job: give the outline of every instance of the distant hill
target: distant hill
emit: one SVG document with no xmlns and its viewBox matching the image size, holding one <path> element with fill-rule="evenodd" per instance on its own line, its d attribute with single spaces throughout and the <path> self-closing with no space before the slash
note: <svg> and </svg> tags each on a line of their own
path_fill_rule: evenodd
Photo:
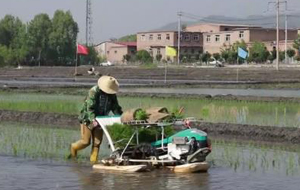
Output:
<svg viewBox="0 0 300 190">
<path fill-rule="evenodd" d="M 275 28 L 276 26 L 276 16 L 274 15 L 267 15 L 269 16 L 261 15 L 253 15 L 246 18 L 239 18 L 214 15 L 206 17 L 205 17 L 196 21 L 184 21 L 185 18 L 183 16 L 182 23 L 184 25 L 190 25 L 200 23 L 211 23 L 230 24 L 234 24 L 251 25 L 260 26 L 264 28 Z M 299 29 L 300 27 L 300 13 L 293 13 L 295 14 L 290 14 L 288 17 L 288 28 L 291 29 Z M 175 22 L 174 23 L 170 23 L 154 30 L 153 31 L 157 30 L 162 31 L 172 30 L 177 30 L 177 26 L 178 24 L 179 23 Z M 280 28 L 284 28 L 285 26 L 285 20 L 284 15 L 281 15 L 280 22 Z"/>
</svg>

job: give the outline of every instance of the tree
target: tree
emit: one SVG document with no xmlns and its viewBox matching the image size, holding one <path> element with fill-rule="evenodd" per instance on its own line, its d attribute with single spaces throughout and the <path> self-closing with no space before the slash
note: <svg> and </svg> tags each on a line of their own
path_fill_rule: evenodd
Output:
<svg viewBox="0 0 300 190">
<path fill-rule="evenodd" d="M 218 53 L 214 53 L 213 56 L 216 60 L 219 60 L 221 57 L 222 56 Z"/>
<path fill-rule="evenodd" d="M 205 52 L 205 53 L 201 55 L 201 61 L 207 63 L 211 57 L 211 54 L 207 52 Z"/>
<path fill-rule="evenodd" d="M 28 28 L 28 43 L 30 48 L 30 52 L 32 56 L 36 57 L 40 62 L 41 60 L 42 59 L 47 59 L 49 56 L 49 36 L 52 31 L 52 23 L 48 15 L 46 14 L 39 14 L 34 17 L 34 19 L 29 23 Z"/>
<path fill-rule="evenodd" d="M 298 52 L 299 54 L 300 52 L 300 35 L 298 35 L 298 38 L 294 40 L 293 48 L 295 48 Z"/>
<path fill-rule="evenodd" d="M 162 55 L 161 54 L 157 54 L 156 57 L 156 61 L 160 62 L 162 58 Z"/>
<path fill-rule="evenodd" d="M 27 54 L 28 56 L 28 51 L 26 31 L 26 27 L 19 18 L 11 16 L 12 15 L 6 15 L 0 22 L 0 45 L 5 47 L 6 48 L 2 47 L 1 50 L 2 56 L 1 60 L 2 64 L 9 65 L 14 65 L 25 61 Z"/>
<path fill-rule="evenodd" d="M 129 62 L 131 60 L 131 56 L 128 54 L 127 54 L 123 56 L 123 62 Z"/>
<path fill-rule="evenodd" d="M 263 43 L 259 42 L 254 42 L 252 46 L 249 51 L 250 51 L 248 60 L 251 61 L 258 62 L 262 63 L 260 62 L 265 62 L 268 58 L 270 54 L 267 49 L 265 45 Z"/>
<path fill-rule="evenodd" d="M 118 39 L 117 41 L 124 42 L 136 42 L 137 41 L 137 37 L 136 34 L 134 34 L 130 35 L 124 36 Z"/>
<path fill-rule="evenodd" d="M 137 50 L 136 56 L 136 60 L 142 62 L 142 63 L 153 62 L 153 59 L 149 52 L 145 50 L 139 50 L 138 52 Z"/>
<path fill-rule="evenodd" d="M 70 11 L 65 12 L 60 10 L 57 10 L 54 15 L 53 19 L 52 20 L 52 30 L 49 36 L 49 43 L 51 50 L 51 58 L 56 61 L 57 61 L 59 56 L 63 62 L 67 62 L 69 60 L 74 60 L 76 48 L 76 43 L 78 30 L 78 26 L 76 22 L 74 20 L 70 12 Z"/>
<path fill-rule="evenodd" d="M 287 52 L 288 57 L 291 58 L 295 56 L 296 52 L 294 49 L 288 49 Z"/>
<path fill-rule="evenodd" d="M 231 64 L 236 63 L 237 63 L 238 52 L 238 48 L 242 48 L 243 50 L 247 51 L 247 45 L 244 40 L 240 41 L 237 41 L 232 45 L 228 47 L 225 46 L 221 51 L 221 57 L 227 62 Z"/>
<path fill-rule="evenodd" d="M 89 46 L 87 47 L 88 49 L 88 55 L 84 56 L 79 56 L 81 57 L 81 61 L 86 64 L 91 65 L 96 65 L 100 63 L 100 57 L 99 57 L 97 52 L 93 46 Z"/>
<path fill-rule="evenodd" d="M 11 15 L 6 15 L 0 22 L 0 44 L 4 45 L 8 47 L 11 45 L 13 40 L 17 34 L 18 28 L 22 23 L 19 19 Z"/>
</svg>

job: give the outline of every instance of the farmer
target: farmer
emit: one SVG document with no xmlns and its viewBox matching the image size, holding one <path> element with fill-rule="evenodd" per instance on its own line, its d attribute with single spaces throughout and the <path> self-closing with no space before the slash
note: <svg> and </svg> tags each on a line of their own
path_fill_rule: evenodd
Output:
<svg viewBox="0 0 300 190">
<path fill-rule="evenodd" d="M 90 145 L 92 138 L 92 148 L 90 158 L 91 163 L 97 162 L 98 156 L 99 148 L 101 144 L 103 136 L 103 131 L 100 127 L 98 123 L 95 119 L 98 116 L 104 116 L 108 115 L 112 111 L 116 115 L 122 115 L 122 109 L 119 105 L 117 99 L 116 93 L 118 92 L 119 86 L 118 81 L 114 78 L 110 76 L 103 76 L 98 79 L 98 84 L 90 89 L 87 96 L 85 100 L 78 119 L 81 124 L 81 139 L 76 142 L 71 144 L 71 157 L 75 159 L 77 155 L 77 151 L 85 148 Z"/>
</svg>

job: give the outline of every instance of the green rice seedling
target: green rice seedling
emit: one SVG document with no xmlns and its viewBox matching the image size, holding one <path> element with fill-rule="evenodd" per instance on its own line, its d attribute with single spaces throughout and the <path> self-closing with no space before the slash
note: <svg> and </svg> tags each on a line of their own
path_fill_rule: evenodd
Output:
<svg viewBox="0 0 300 190">
<path fill-rule="evenodd" d="M 137 106 L 145 108 L 156 106 L 162 106 L 172 109 L 183 107 L 185 108 L 185 115 L 189 117 L 194 117 L 209 122 L 234 123 L 259 125 L 298 127 L 300 126 L 300 105 L 287 102 L 257 102 L 253 101 L 249 102 L 244 101 L 224 100 L 193 99 L 181 98 L 173 98 L 129 97 L 119 97 L 119 102 L 124 110 L 130 109 Z M 48 94 L 36 93 L 24 93 L 0 92 L 0 109 L 25 111 L 44 112 L 72 114 L 78 114 L 85 95 Z"/>
</svg>

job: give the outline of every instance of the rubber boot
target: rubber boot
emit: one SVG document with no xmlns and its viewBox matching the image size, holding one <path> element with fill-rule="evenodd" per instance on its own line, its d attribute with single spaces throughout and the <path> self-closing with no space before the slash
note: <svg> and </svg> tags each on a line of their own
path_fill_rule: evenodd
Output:
<svg viewBox="0 0 300 190">
<path fill-rule="evenodd" d="M 97 163 L 98 159 L 99 148 L 97 147 L 93 147 L 91 153 L 90 160 L 91 164 L 93 164 Z"/>
<path fill-rule="evenodd" d="M 71 146 L 70 150 L 71 154 L 71 158 L 76 158 L 77 156 L 78 149 L 79 150 L 80 150 L 86 147 L 86 145 L 85 145 L 80 142 L 75 142 L 77 143 L 72 143 Z"/>
</svg>

